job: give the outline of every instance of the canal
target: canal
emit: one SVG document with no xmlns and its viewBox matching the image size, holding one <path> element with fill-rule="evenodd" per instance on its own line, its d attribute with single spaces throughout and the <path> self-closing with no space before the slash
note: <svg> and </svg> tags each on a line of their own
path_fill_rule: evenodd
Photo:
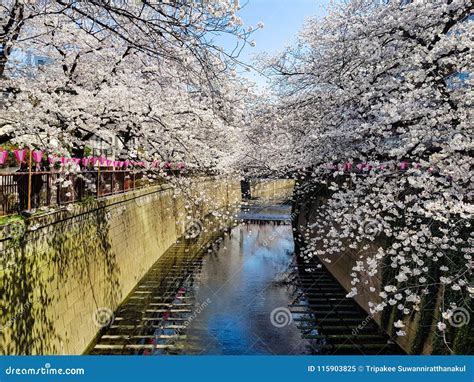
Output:
<svg viewBox="0 0 474 382">
<path fill-rule="evenodd" d="M 295 292 L 289 282 L 293 260 L 293 243 L 291 225 L 271 222 L 243 224 L 233 228 L 220 244 L 218 249 L 206 257 L 193 286 L 197 302 L 205 305 L 190 322 L 184 347 L 184 354 L 301 354 L 306 351 L 305 344 L 288 308 L 292 303 L 295 296 Z"/>
<path fill-rule="evenodd" d="M 346 292 L 320 264 L 303 265 L 294 252 L 293 232 L 290 220 L 291 206 L 278 201 L 271 203 L 254 202 L 243 206 L 239 214 L 239 224 L 224 230 L 204 247 L 199 240 L 192 244 L 188 241 L 175 244 L 159 259 L 112 316 L 105 319 L 98 337 L 88 350 L 89 354 L 136 354 L 149 355 L 172 354 L 247 355 L 282 354 L 400 354 L 400 349 L 371 321 L 367 322 L 367 315 L 352 299 L 346 298 Z"/>
</svg>

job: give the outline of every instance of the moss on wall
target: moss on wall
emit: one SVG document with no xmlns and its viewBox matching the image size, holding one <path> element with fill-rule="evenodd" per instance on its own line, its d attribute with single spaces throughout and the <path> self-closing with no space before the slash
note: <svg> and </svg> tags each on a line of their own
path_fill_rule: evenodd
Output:
<svg viewBox="0 0 474 382">
<path fill-rule="evenodd" d="M 36 216 L 28 220 L 26 228 L 17 240 L 6 239 L 1 242 L 2 269 L 0 273 L 0 287 L 2 310 L 2 330 L 0 336 L 0 346 L 3 354 L 80 354 L 100 328 L 94 323 L 94 312 L 103 307 L 114 310 L 149 268 L 184 231 L 184 210 L 185 196 L 175 197 L 171 188 L 155 186 L 150 188 L 97 201 L 77 204 L 72 210 L 64 209 L 48 215 Z M 198 214 L 207 209 L 238 202 L 240 198 L 240 183 L 236 181 L 205 179 L 192 185 L 192 190 L 209 194 L 213 207 L 200 204 L 194 213 Z M 236 188 L 233 192 L 228 192 L 229 188 Z"/>
<path fill-rule="evenodd" d="M 240 182 L 236 180 L 203 178 L 194 180 L 179 193 L 167 186 L 156 186 L 96 201 L 92 200 L 75 205 L 73 209 L 63 209 L 47 215 L 35 216 L 27 221 L 20 235 L 0 240 L 0 255 L 2 267 L 0 271 L 0 299 L 2 310 L 0 340 L 0 349 L 3 354 L 81 354 L 100 329 L 94 321 L 94 315 L 100 307 L 114 310 L 155 262 L 184 232 L 188 214 L 197 219 L 212 211 L 239 203 L 241 199 Z M 265 185 L 274 192 L 275 186 L 270 182 Z M 266 186 L 259 186 L 263 193 Z"/>
</svg>

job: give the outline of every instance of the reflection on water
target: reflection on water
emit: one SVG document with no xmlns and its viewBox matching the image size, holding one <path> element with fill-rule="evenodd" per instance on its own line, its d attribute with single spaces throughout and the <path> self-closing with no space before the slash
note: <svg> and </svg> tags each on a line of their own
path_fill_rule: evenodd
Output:
<svg viewBox="0 0 474 382">
<path fill-rule="evenodd" d="M 169 248 L 150 269 L 116 311 L 112 323 L 103 328 L 98 338 L 90 348 L 89 354 L 140 354 L 144 355 L 183 354 L 305 354 L 308 345 L 294 321 L 303 313 L 299 310 L 291 316 L 289 309 L 307 309 L 307 301 L 302 300 L 302 292 L 294 281 L 296 270 L 293 261 L 293 241 L 291 225 L 280 223 L 289 220 L 291 206 L 257 203 L 245 205 L 240 217 L 247 222 L 233 228 L 208 247 L 209 241 L 216 237 L 216 233 L 177 243 Z"/>
<path fill-rule="evenodd" d="M 201 271 L 195 276 L 193 286 L 196 311 L 188 320 L 186 339 L 183 345 L 183 353 L 196 354 L 304 354 L 306 342 L 302 341 L 300 332 L 288 317 L 283 317 L 284 321 L 277 321 L 277 326 L 272 324 L 271 315 L 275 309 L 286 309 L 292 303 L 294 291 L 288 280 L 292 265 L 293 240 L 291 225 L 279 225 L 271 222 L 262 224 L 242 224 L 234 228 L 220 243 L 219 247 L 212 251 L 204 258 Z"/>
<path fill-rule="evenodd" d="M 210 223 L 198 238 L 178 242 L 169 248 L 150 269 L 116 311 L 110 325 L 103 328 L 97 340 L 90 349 L 90 354 L 135 354 L 150 355 L 173 354 L 367 354 L 403 354 L 402 350 L 383 334 L 373 321 L 365 322 L 367 316 L 353 299 L 346 298 L 347 291 L 314 259 L 310 266 L 298 261 L 298 268 L 294 264 L 292 227 L 288 224 L 280 224 L 290 219 L 290 206 L 258 203 L 245 205 L 239 216 L 246 221 L 228 231 L 229 224 L 212 232 Z M 224 229 L 227 233 L 212 243 Z M 354 329 L 360 330 L 355 338 Z"/>
</svg>

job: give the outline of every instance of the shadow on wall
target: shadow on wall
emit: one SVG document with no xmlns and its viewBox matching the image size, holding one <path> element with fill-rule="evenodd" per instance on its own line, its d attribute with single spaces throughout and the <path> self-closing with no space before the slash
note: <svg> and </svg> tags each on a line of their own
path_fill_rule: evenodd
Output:
<svg viewBox="0 0 474 382">
<path fill-rule="evenodd" d="M 116 306 L 120 301 L 119 269 L 108 238 L 109 225 L 104 207 L 72 217 L 68 216 L 51 224 L 38 228 L 33 225 L 43 224 L 36 219 L 29 220 L 23 232 L 2 242 L 1 247 L 0 291 L 2 306 L 1 336 L 0 349 L 3 354 L 68 354 L 71 350 L 68 346 L 68 338 L 78 335 L 84 331 L 96 332 L 97 328 L 94 324 L 90 306 L 84 306 L 84 295 L 91 294 L 96 307 L 107 306 Z"/>
</svg>

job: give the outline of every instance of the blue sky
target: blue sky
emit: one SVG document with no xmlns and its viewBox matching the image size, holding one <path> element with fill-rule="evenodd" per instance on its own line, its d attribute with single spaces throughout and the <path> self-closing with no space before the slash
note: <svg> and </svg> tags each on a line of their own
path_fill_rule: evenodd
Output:
<svg viewBox="0 0 474 382">
<path fill-rule="evenodd" d="M 242 8 L 238 15 L 243 19 L 245 27 L 252 26 L 256 26 L 259 21 L 264 23 L 265 27 L 257 31 L 252 35 L 256 43 L 256 47 L 246 46 L 240 57 L 242 61 L 247 62 L 251 61 L 254 55 L 262 52 L 275 53 L 281 50 L 286 46 L 291 44 L 295 39 L 297 34 L 302 27 L 306 18 L 310 16 L 316 16 L 323 17 L 326 13 L 326 8 L 330 0 L 240 0 Z M 259 85 L 263 85 L 266 81 L 255 73 L 246 75 L 254 79 Z M 235 40 L 230 41 L 227 38 L 223 44 L 225 48 L 230 49 L 234 47 Z"/>
</svg>

